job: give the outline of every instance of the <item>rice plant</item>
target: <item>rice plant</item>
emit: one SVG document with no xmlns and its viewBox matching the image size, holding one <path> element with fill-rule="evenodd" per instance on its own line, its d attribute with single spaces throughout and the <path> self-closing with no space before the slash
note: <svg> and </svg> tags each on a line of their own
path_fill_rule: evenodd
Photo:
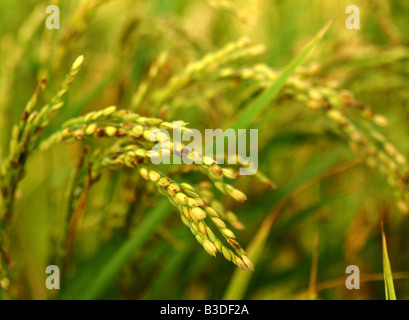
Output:
<svg viewBox="0 0 409 320">
<path fill-rule="evenodd" d="M 342 298 L 367 299 L 407 297 L 408 260 L 404 250 L 409 209 L 408 125 L 408 38 L 404 31 L 409 6 L 404 2 L 358 1 L 363 14 L 359 31 L 346 28 L 344 3 L 317 1 L 257 1 L 244 3 L 229 1 L 121 1 L 99 0 L 6 2 L 0 3 L 0 11 L 12 19 L 4 20 L 0 33 L 0 124 L 0 298 L 5 299 L 163 299 L 289 299 Z M 213 159 L 178 140 L 177 135 L 216 129 L 257 130 L 258 167 L 254 175 L 243 175 L 241 170 L 252 166 L 237 152 L 231 156 L 227 144 Z M 363 282 L 359 291 L 345 289 L 345 267 L 357 264 Z M 55 4 L 62 14 L 59 29 L 46 28 L 46 7 Z M 60 268 L 60 290 L 50 290 L 44 284 L 50 264 Z M 152 159 L 166 157 L 170 164 L 157 164 Z M 159 143 L 169 154 L 154 149 Z"/>
</svg>

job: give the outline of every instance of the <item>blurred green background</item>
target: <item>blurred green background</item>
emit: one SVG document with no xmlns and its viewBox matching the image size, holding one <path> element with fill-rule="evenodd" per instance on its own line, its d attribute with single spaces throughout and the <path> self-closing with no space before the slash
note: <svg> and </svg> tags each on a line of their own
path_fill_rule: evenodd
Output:
<svg viewBox="0 0 409 320">
<path fill-rule="evenodd" d="M 90 191 L 84 216 L 69 265 L 62 270 L 61 290 L 48 291 L 44 286 L 46 265 L 58 264 L 68 204 L 66 194 L 72 176 L 82 152 L 81 144 L 55 146 L 44 153 L 35 152 L 28 161 L 26 178 L 20 183 L 12 225 L 12 250 L 17 270 L 11 296 L 28 299 L 63 298 L 143 299 L 299 299 L 385 299 L 380 220 L 384 220 L 389 254 L 398 299 L 409 299 L 409 258 L 407 251 L 409 220 L 396 209 L 393 193 L 382 175 L 361 163 L 349 149 L 347 143 L 322 116 L 282 94 L 254 125 L 259 131 L 259 168 L 279 186 L 278 190 L 267 190 L 253 177 L 242 178 L 234 184 L 248 195 L 247 203 L 239 204 L 217 194 L 225 206 L 236 213 L 246 228 L 236 233 L 245 248 L 252 243 L 263 244 L 254 272 L 242 272 L 221 257 L 214 259 L 205 253 L 174 211 L 136 172 L 128 169 L 107 173 Z M 41 104 L 48 102 L 75 58 L 83 54 L 86 61 L 67 97 L 65 106 L 47 129 L 47 136 L 69 118 L 113 105 L 126 109 L 139 86 L 146 78 L 150 68 L 162 52 L 168 52 L 168 59 L 152 87 L 152 96 L 189 63 L 244 36 L 250 38 L 252 43 L 265 45 L 265 52 L 247 63 L 264 62 L 274 69 L 282 70 L 332 17 L 336 17 L 326 36 L 303 66 L 313 71 L 312 81 L 336 86 L 352 91 L 357 99 L 388 118 L 390 125 L 380 130 L 405 156 L 409 156 L 409 19 L 409 3 L 403 0 L 385 1 L 263 0 L 231 2 L 232 7 L 223 7 L 220 1 L 151 0 L 85 1 L 1 0 L 0 42 L 1 72 L 0 88 L 1 146 L 0 161 L 6 156 L 12 125 L 19 122 L 25 106 L 40 79 L 48 78 L 47 89 L 40 99 Z M 244 106 L 243 97 L 250 85 L 243 84 L 206 99 L 200 92 L 215 85 L 211 79 L 192 90 L 174 95 L 165 116 L 167 120 L 186 120 L 194 128 L 220 128 Z M 61 30 L 45 29 L 45 7 L 57 3 L 61 14 Z M 361 273 L 361 289 L 348 291 L 345 286 L 345 270 L 348 265 L 358 265 Z M 360 30 L 347 30 L 345 9 L 350 3 L 360 7 Z M 137 111 L 146 116 L 157 116 L 148 98 Z M 187 173 L 180 181 L 197 182 L 199 178 L 193 173 Z"/>
</svg>

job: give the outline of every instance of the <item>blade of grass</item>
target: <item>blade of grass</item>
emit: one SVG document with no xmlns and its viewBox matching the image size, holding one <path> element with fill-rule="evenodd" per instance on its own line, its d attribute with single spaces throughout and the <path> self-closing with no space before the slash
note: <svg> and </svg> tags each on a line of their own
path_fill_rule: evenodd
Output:
<svg viewBox="0 0 409 320">
<path fill-rule="evenodd" d="M 171 210 L 170 203 L 163 198 L 156 208 L 146 214 L 146 218 L 141 223 L 131 236 L 122 246 L 100 269 L 96 271 L 91 283 L 87 286 L 80 297 L 80 299 L 96 299 L 103 293 L 105 288 L 111 284 L 122 268 L 130 259 L 135 252 L 141 248 L 144 243 L 148 240 L 155 230 L 166 218 L 169 214 Z"/>
<path fill-rule="evenodd" d="M 385 237 L 383 221 L 381 223 L 382 238 L 382 242 L 383 264 L 383 270 L 385 286 L 385 290 L 386 300 L 396 300 L 396 296 L 394 288 L 393 278 L 389 259 L 388 255 L 386 237 Z"/>
<path fill-rule="evenodd" d="M 316 235 L 314 252 L 313 253 L 313 258 L 310 276 L 309 291 L 308 289 L 309 295 L 309 299 L 313 300 L 317 299 L 317 294 L 316 290 L 317 280 L 318 269 L 319 253 L 320 249 L 321 235 L 319 231 L 317 231 Z"/>
</svg>

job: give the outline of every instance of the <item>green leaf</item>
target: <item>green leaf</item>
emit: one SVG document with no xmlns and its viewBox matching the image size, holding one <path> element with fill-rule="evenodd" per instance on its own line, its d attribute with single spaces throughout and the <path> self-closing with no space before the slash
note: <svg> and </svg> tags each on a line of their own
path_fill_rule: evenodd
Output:
<svg viewBox="0 0 409 320">
<path fill-rule="evenodd" d="M 386 300 L 396 300 L 396 296 L 394 288 L 393 278 L 389 259 L 388 255 L 386 238 L 384 232 L 383 221 L 381 225 L 382 233 L 382 242 L 383 264 L 383 269 L 385 286 L 385 290 Z"/>
</svg>

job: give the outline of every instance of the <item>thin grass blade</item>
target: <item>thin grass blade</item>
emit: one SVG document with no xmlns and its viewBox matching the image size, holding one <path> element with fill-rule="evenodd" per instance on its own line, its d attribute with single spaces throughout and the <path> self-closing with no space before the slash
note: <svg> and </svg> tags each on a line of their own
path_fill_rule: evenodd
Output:
<svg viewBox="0 0 409 320">
<path fill-rule="evenodd" d="M 382 242 L 383 264 L 383 268 L 385 287 L 385 292 L 386 300 L 397 300 L 395 292 L 391 267 L 387 249 L 387 246 L 386 237 L 384 232 L 383 221 L 381 225 L 382 233 Z"/>
</svg>

